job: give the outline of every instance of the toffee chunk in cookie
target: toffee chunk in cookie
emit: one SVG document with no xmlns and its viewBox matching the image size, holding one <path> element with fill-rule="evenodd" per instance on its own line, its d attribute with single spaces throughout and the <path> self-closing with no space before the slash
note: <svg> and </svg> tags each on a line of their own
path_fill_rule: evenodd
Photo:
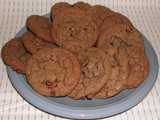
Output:
<svg viewBox="0 0 160 120">
<path fill-rule="evenodd" d="M 51 36 L 50 29 L 51 23 L 52 23 L 50 19 L 43 16 L 36 15 L 32 15 L 28 17 L 26 21 L 26 24 L 29 30 L 33 32 L 36 36 L 42 39 L 52 43 L 54 42 L 54 39 L 53 41 Z"/>
<path fill-rule="evenodd" d="M 32 32 L 28 31 L 29 32 L 24 33 L 22 37 L 22 40 L 23 44 L 28 51 L 32 54 L 33 54 L 39 50 L 42 49 L 49 47 L 57 47 L 54 43 L 50 43 L 39 38 L 35 36 Z"/>
<path fill-rule="evenodd" d="M 98 30 L 97 26 L 94 22 L 91 17 L 87 16 L 84 12 L 78 9 L 72 8 L 70 8 L 62 12 L 55 18 L 53 22 L 51 31 L 52 37 L 57 45 L 64 48 L 68 49 L 73 52 L 77 52 L 80 50 L 88 48 L 94 45 L 98 37 Z"/>
<path fill-rule="evenodd" d="M 35 90 L 39 93 L 46 96 L 65 96 L 71 92 L 75 87 L 79 81 L 80 77 L 81 70 L 80 69 L 80 64 L 77 57 L 71 52 L 65 49 L 56 47 L 58 48 L 48 48 L 40 50 L 33 55 L 32 56 L 28 62 L 27 64 L 26 75 L 29 83 L 33 88 Z"/>
<path fill-rule="evenodd" d="M 2 51 L 2 58 L 5 64 L 11 67 L 11 68 L 19 73 L 25 74 L 26 72 L 26 64 L 28 60 L 29 60 L 31 56 L 26 50 L 23 45 L 21 41 L 21 37 L 17 37 L 19 38 L 14 38 L 9 41 L 3 46 Z"/>
<path fill-rule="evenodd" d="M 78 58 L 80 62 L 82 71 L 80 80 L 78 84 L 75 88 L 68 96 L 74 99 L 78 99 L 83 98 L 89 95 L 93 95 L 100 91 L 104 85 L 105 85 L 108 80 L 110 76 L 111 69 L 111 65 L 108 58 L 108 55 L 102 50 L 98 48 L 88 48 L 90 49 L 79 51 L 77 54 Z"/>
</svg>

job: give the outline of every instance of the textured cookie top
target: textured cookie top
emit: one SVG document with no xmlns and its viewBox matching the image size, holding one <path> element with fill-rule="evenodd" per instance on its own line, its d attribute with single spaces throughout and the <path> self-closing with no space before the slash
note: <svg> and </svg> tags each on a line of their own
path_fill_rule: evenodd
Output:
<svg viewBox="0 0 160 120">
<path fill-rule="evenodd" d="M 140 33 L 136 28 L 130 27 L 126 25 L 117 25 L 119 26 L 114 26 L 111 28 L 104 31 L 100 36 L 97 43 L 97 46 L 100 47 L 104 48 L 113 47 L 117 49 L 119 47 L 125 47 L 127 54 L 128 54 L 129 64 L 130 71 L 129 76 L 127 79 L 126 87 L 128 88 L 132 88 L 137 86 L 141 84 L 145 79 L 148 74 L 149 70 L 149 63 L 144 51 L 144 44 L 143 39 Z"/>
<path fill-rule="evenodd" d="M 91 16 L 93 20 L 97 23 L 98 27 L 99 28 L 100 28 L 103 22 L 103 21 L 106 17 L 111 15 L 115 13 L 112 11 L 110 11 L 112 10 L 104 6 L 100 5 L 96 5 L 91 7 L 90 6 L 90 10 L 89 8 L 86 12 L 87 15 Z"/>
<path fill-rule="evenodd" d="M 93 46 L 96 41 L 98 37 L 98 29 L 96 25 L 93 20 L 82 11 L 78 9 L 72 8 L 66 10 L 61 12 L 54 20 L 53 22 L 51 31 L 52 37 L 55 41 L 55 43 L 61 47 L 67 48 L 68 49 L 73 52 L 77 52 L 82 49 L 85 49 L 89 47 Z"/>
<path fill-rule="evenodd" d="M 139 31 L 135 28 L 134 27 L 122 24 L 120 25 L 114 25 L 108 29 L 105 30 L 99 37 L 98 42 L 97 40 L 97 45 L 98 47 L 107 46 L 114 46 L 111 44 L 115 44 L 114 45 L 119 43 L 119 45 L 120 47 L 123 43 L 123 46 L 132 46 L 140 48 L 143 47 L 144 49 L 144 44 L 143 39 Z"/>
<path fill-rule="evenodd" d="M 39 38 L 35 36 L 32 32 L 28 31 L 29 32 L 24 33 L 22 37 L 22 40 L 23 44 L 28 51 L 32 54 L 33 54 L 39 50 L 42 49 L 49 47 L 57 47 L 54 43 L 50 43 Z"/>
<path fill-rule="evenodd" d="M 83 11 L 89 10 L 88 9 L 92 6 L 90 4 L 80 1 L 81 2 L 76 2 L 76 3 L 72 5 L 66 2 L 61 2 L 54 4 L 51 8 L 51 16 L 53 20 L 57 14 L 58 15 L 60 12 L 64 11 L 69 8 L 74 8 L 79 9 Z"/>
<path fill-rule="evenodd" d="M 77 8 L 83 11 L 88 11 L 86 10 L 90 9 L 91 5 L 87 3 L 81 1 L 79 2 L 78 2 L 73 5 L 72 6 L 72 7 Z"/>
<path fill-rule="evenodd" d="M 81 76 L 80 82 L 78 84 L 75 88 L 68 96 L 74 99 L 79 99 L 85 97 L 89 95 L 93 95 L 100 91 L 105 84 L 108 80 L 110 76 L 111 69 L 111 65 L 108 59 L 108 55 L 107 54 L 103 52 L 103 50 L 96 48 L 88 48 L 90 49 L 79 51 L 77 54 L 78 58 L 80 62 L 82 71 Z"/>
<path fill-rule="evenodd" d="M 139 50 L 139 54 L 138 59 L 136 55 L 136 60 L 134 57 L 131 59 L 135 59 L 133 60 L 129 62 L 129 66 L 131 69 L 130 68 L 130 73 L 127 79 L 126 86 L 126 88 L 133 88 L 139 86 L 146 78 L 149 72 L 150 64 L 149 66 L 149 61 L 144 51 L 145 50 L 140 49 L 142 50 Z M 136 50 L 130 49 L 134 51 L 132 52 L 137 52 Z M 132 53 L 131 51 L 130 54 Z"/>
<path fill-rule="evenodd" d="M 29 30 L 31 31 L 38 37 L 49 42 L 53 43 L 53 41 L 51 37 L 50 29 L 51 23 L 51 19 L 47 18 L 43 16 L 36 15 L 32 15 L 28 17 L 26 21 L 26 24 Z"/>
<path fill-rule="evenodd" d="M 71 5 L 69 3 L 65 2 L 61 2 L 54 4 L 51 8 L 51 16 L 53 20 L 57 14 L 66 9 L 71 7 Z"/>
<path fill-rule="evenodd" d="M 80 65 L 77 58 L 74 54 L 67 50 L 62 48 L 48 48 L 40 50 L 33 55 L 28 62 L 27 67 L 26 73 L 29 84 L 39 93 L 46 96 L 65 96 L 73 90 L 73 89 L 77 84 L 79 80 L 81 71 L 80 69 Z"/>
<path fill-rule="evenodd" d="M 2 59 L 4 60 L 5 64 L 11 66 L 13 70 L 17 71 L 19 73 L 25 74 L 26 72 L 26 64 L 28 60 L 29 60 L 31 56 L 26 50 L 23 45 L 21 41 L 21 37 L 17 38 L 14 38 L 9 41 L 3 46 L 2 51 Z"/>
<path fill-rule="evenodd" d="M 102 90 L 95 95 L 96 98 L 107 98 L 113 96 L 117 94 L 123 90 L 126 84 L 127 78 L 129 74 L 129 68 L 128 63 L 129 61 L 127 53 L 124 47 L 117 48 L 117 49 L 116 51 L 114 47 L 109 47 L 111 48 L 107 48 L 107 50 L 105 50 L 109 55 L 109 60 L 111 64 L 111 74 L 109 79 L 105 85 Z"/>
<path fill-rule="evenodd" d="M 130 26 L 128 27 L 133 27 L 133 25 L 129 19 L 123 15 L 119 13 L 114 13 L 116 14 L 113 14 L 105 18 L 100 28 L 99 32 L 101 33 L 107 29 L 111 28 L 116 25 L 117 25 L 117 26 L 122 24 L 125 25 Z"/>
<path fill-rule="evenodd" d="M 136 63 L 140 60 L 141 53 L 144 53 L 144 44 L 143 39 L 140 33 L 136 28 L 130 27 L 126 25 L 120 25 L 116 26 L 113 26 L 113 28 L 108 29 L 103 32 L 99 37 L 98 41 L 97 42 L 97 47 L 103 47 L 107 48 L 108 47 L 115 47 L 117 48 L 121 46 L 126 48 L 127 53 L 129 58 L 129 63 L 132 65 Z"/>
</svg>

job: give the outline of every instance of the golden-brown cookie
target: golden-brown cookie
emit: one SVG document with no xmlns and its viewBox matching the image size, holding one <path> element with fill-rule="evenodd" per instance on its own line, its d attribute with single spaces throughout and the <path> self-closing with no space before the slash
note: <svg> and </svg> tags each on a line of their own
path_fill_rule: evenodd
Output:
<svg viewBox="0 0 160 120">
<path fill-rule="evenodd" d="M 129 19 L 125 16 L 119 13 L 114 13 L 116 14 L 113 14 L 105 18 L 100 28 L 99 32 L 101 33 L 107 29 L 110 29 L 108 28 L 115 26 L 113 25 L 117 25 L 117 26 L 121 24 L 127 25 L 128 26 L 133 27 L 133 25 Z"/>
<path fill-rule="evenodd" d="M 68 49 L 73 52 L 77 52 L 80 50 L 88 48 L 93 46 L 95 43 L 98 37 L 98 30 L 97 26 L 91 18 L 84 13 L 86 12 L 79 10 L 81 9 L 70 8 L 66 10 L 61 12 L 54 20 L 53 22 L 51 31 L 52 37 L 57 45 L 64 48 Z"/>
<path fill-rule="evenodd" d="M 27 64 L 26 72 L 27 80 L 34 90 L 43 95 L 48 96 L 65 96 L 71 92 L 77 84 L 80 78 L 80 74 L 81 72 L 80 68 L 80 64 L 76 56 L 71 52 L 66 49 L 65 49 L 58 47 L 56 48 L 50 48 L 42 49 L 36 52 L 30 59 Z"/>
<path fill-rule="evenodd" d="M 137 55 L 134 55 L 131 61 L 131 58 L 129 64 L 130 69 L 130 73 L 127 79 L 126 85 L 125 87 L 130 89 L 136 87 L 137 87 L 146 79 L 149 72 L 150 64 L 149 66 L 149 61 L 143 49 L 139 50 L 139 58 L 137 58 Z M 129 53 L 134 53 L 132 52 L 136 51 L 138 50 L 133 50 L 133 49 L 137 49 L 135 48 L 127 48 L 132 50 L 129 50 L 127 50 L 131 52 Z M 136 56 L 136 60 L 134 59 Z"/>
<path fill-rule="evenodd" d="M 79 2 L 78 2 L 73 5 L 72 6 L 72 7 L 77 8 L 83 11 L 88 11 L 86 10 L 90 9 L 91 5 L 87 3 L 81 1 Z"/>
<path fill-rule="evenodd" d="M 91 7 L 90 6 L 90 10 L 89 8 L 86 12 L 87 15 L 92 17 L 93 20 L 97 23 L 98 27 L 99 28 L 100 28 L 103 22 L 103 21 L 106 17 L 111 15 L 115 13 L 112 11 L 110 11 L 112 10 L 104 6 L 100 5 L 96 5 Z"/>
<path fill-rule="evenodd" d="M 50 43 L 41 39 L 36 37 L 32 32 L 28 31 L 29 32 L 24 33 L 22 37 L 22 42 L 25 48 L 32 54 L 33 54 L 39 50 L 42 49 L 49 47 L 56 47 L 58 46 L 53 43 Z"/>
<path fill-rule="evenodd" d="M 11 67 L 11 68 L 19 73 L 25 74 L 26 72 L 26 64 L 28 60 L 29 60 L 31 56 L 26 50 L 23 45 L 21 41 L 21 37 L 17 37 L 19 38 L 14 38 L 9 41 L 3 46 L 2 51 L 2 58 L 5 64 Z"/>
<path fill-rule="evenodd" d="M 51 13 L 52 21 L 54 19 L 56 15 L 60 13 L 62 11 L 66 9 L 71 7 L 71 5 L 69 3 L 65 2 L 59 2 L 55 4 L 51 7 Z"/>
<path fill-rule="evenodd" d="M 31 31 L 38 37 L 49 42 L 54 43 L 54 39 L 53 41 L 51 35 L 50 31 L 50 27 L 52 22 L 50 21 L 52 20 L 43 16 L 36 15 L 32 15 L 28 17 L 26 21 L 26 24 L 29 30 Z"/>
<path fill-rule="evenodd" d="M 104 31 L 100 36 L 97 43 L 97 46 L 102 48 L 115 47 L 116 49 L 121 46 L 125 47 L 128 55 L 129 61 L 129 65 L 130 71 L 129 76 L 127 79 L 126 88 L 131 88 L 135 87 L 139 85 L 144 81 L 148 74 L 149 70 L 149 63 L 147 58 L 145 54 L 143 38 L 140 33 L 136 28 L 125 25 L 116 25 L 111 28 Z"/>
<path fill-rule="evenodd" d="M 129 62 L 127 53 L 124 47 L 119 47 L 116 51 L 114 47 L 110 47 L 105 50 L 109 55 L 109 59 L 111 64 L 111 74 L 109 79 L 101 91 L 97 93 L 94 97 L 99 98 L 106 98 L 111 97 L 117 94 L 123 90 L 126 84 L 127 78 L 129 73 L 129 69 L 128 62 Z"/>
<path fill-rule="evenodd" d="M 88 48 L 90 49 L 79 51 L 77 54 L 78 58 L 80 62 L 82 71 L 81 76 L 81 78 L 78 84 L 75 88 L 68 96 L 74 99 L 78 99 L 83 98 L 89 95 L 93 95 L 100 91 L 104 85 L 105 85 L 109 78 L 110 77 L 111 67 L 108 57 L 108 56 L 102 49 L 96 48 Z"/>
</svg>

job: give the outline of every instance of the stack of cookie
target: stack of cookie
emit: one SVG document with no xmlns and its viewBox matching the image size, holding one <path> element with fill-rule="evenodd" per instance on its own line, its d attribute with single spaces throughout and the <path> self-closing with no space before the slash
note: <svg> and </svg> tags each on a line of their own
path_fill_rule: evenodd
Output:
<svg viewBox="0 0 160 120">
<path fill-rule="evenodd" d="M 90 4 L 82 2 L 78 2 L 73 5 L 65 2 L 60 2 L 52 6 L 51 11 L 51 18 L 52 19 L 37 15 L 32 15 L 27 18 L 26 23 L 28 30 L 22 37 L 12 39 L 2 47 L 2 57 L 6 65 L 10 66 L 19 73 L 26 74 L 28 82 L 32 87 L 35 90 L 39 93 L 45 96 L 67 96 L 73 99 L 81 99 L 86 98 L 90 99 L 94 97 L 97 98 L 106 98 L 114 96 L 123 90 L 133 88 L 139 86 L 147 77 L 149 70 L 149 62 L 145 52 L 143 39 L 140 32 L 136 29 L 128 18 L 121 14 L 117 13 L 106 7 L 99 5 L 91 6 Z"/>
</svg>

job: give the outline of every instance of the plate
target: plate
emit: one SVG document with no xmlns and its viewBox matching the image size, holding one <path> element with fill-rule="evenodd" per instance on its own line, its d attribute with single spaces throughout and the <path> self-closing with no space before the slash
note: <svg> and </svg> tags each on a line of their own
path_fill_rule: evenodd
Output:
<svg viewBox="0 0 160 120">
<path fill-rule="evenodd" d="M 148 76 L 144 82 L 138 87 L 133 89 L 125 90 L 121 92 L 117 95 L 113 97 L 105 99 L 98 99 L 94 98 L 91 100 L 73 100 L 68 97 L 58 97 L 60 98 L 54 97 L 45 97 L 41 95 L 34 91 L 28 83 L 25 75 L 19 74 L 11 69 L 11 68 L 7 66 L 7 70 L 9 78 L 12 84 L 20 95 L 27 101 L 34 106 L 46 112 L 54 115 L 68 118 L 81 119 L 92 119 L 108 117 L 114 115 L 121 113 L 133 107 L 143 100 L 148 94 L 151 90 L 155 83 L 157 79 L 158 71 L 158 62 L 156 54 L 152 46 L 146 38 L 144 36 L 144 41 L 146 53 L 149 59 L 150 65 L 150 70 Z M 27 27 L 23 27 L 18 33 L 16 37 L 22 36 L 23 33 L 27 31 Z M 49 17 L 49 13 L 44 16 Z"/>
</svg>

